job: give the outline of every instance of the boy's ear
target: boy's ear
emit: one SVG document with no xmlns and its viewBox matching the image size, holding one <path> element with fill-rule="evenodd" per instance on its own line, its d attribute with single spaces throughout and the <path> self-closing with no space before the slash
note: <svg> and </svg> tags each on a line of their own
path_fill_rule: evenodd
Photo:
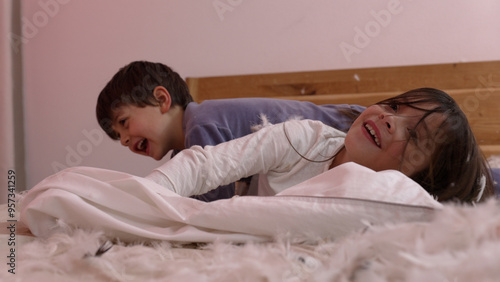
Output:
<svg viewBox="0 0 500 282">
<path fill-rule="evenodd" d="M 157 100 L 160 107 L 160 110 L 162 114 L 168 112 L 172 104 L 171 96 L 166 88 L 162 86 L 158 86 L 154 88 L 153 93 L 154 96 L 156 100 Z"/>
</svg>

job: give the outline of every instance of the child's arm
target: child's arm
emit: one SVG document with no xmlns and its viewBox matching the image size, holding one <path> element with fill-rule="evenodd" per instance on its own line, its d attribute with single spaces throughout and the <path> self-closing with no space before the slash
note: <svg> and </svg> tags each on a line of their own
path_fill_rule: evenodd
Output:
<svg viewBox="0 0 500 282">
<path fill-rule="evenodd" d="M 323 136 L 324 125 L 320 122 L 308 120 L 301 121 L 290 121 L 284 124 L 279 124 L 267 127 L 247 136 L 214 146 L 207 146 L 203 148 L 197 145 L 182 151 L 172 159 L 153 171 L 148 178 L 183 196 L 189 196 L 205 193 L 221 185 L 231 183 L 245 177 L 270 171 L 290 170 L 301 158 L 293 149 L 286 136 L 302 154 L 307 155 L 309 147 L 314 147 Z"/>
</svg>

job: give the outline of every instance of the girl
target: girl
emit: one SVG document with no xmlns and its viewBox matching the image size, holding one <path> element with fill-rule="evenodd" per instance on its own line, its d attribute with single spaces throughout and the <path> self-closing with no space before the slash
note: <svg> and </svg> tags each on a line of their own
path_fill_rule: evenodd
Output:
<svg viewBox="0 0 500 282">
<path fill-rule="evenodd" d="M 465 116 L 456 103 L 449 95 L 439 90 L 428 88 L 422 88 L 409 91 L 371 106 L 361 113 L 346 134 L 319 122 L 310 120 L 292 121 L 266 127 L 253 134 L 214 146 L 201 147 L 196 146 L 182 152 L 174 158 L 152 172 L 148 178 L 184 196 L 201 194 L 217 187 L 254 174 L 262 174 L 259 180 L 259 195 L 272 195 L 347 162 L 354 162 L 377 171 L 392 169 L 400 171 L 417 182 L 440 201 L 456 200 L 468 203 L 479 202 L 494 194 L 489 170 L 472 133 Z"/>
</svg>

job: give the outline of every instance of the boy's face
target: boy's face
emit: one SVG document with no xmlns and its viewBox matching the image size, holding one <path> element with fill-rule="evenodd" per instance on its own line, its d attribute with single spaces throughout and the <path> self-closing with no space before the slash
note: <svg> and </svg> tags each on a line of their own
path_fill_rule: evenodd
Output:
<svg viewBox="0 0 500 282">
<path fill-rule="evenodd" d="M 151 106 L 139 107 L 132 105 L 123 105 L 114 111 L 114 117 L 112 125 L 113 129 L 119 137 L 122 145 L 128 147 L 132 152 L 151 157 L 157 160 L 161 160 L 169 150 L 173 149 L 174 144 L 171 136 L 173 133 L 169 130 L 171 122 L 170 117 L 162 112 L 160 106 Z"/>
<path fill-rule="evenodd" d="M 425 112 L 407 106 L 373 105 L 364 110 L 353 124 L 347 134 L 345 141 L 346 154 L 349 161 L 353 161 L 377 171 L 392 169 L 399 170 L 410 177 L 428 166 L 436 146 L 436 137 L 437 129 L 444 119 L 444 115 L 435 113 L 428 116 L 419 124 L 418 124 Z M 422 108 L 429 109 L 434 107 L 429 104 L 418 105 Z"/>
</svg>

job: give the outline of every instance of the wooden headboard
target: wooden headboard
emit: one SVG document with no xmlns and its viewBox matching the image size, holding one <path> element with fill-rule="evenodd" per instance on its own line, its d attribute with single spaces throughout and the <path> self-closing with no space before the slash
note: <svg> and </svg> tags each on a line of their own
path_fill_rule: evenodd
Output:
<svg viewBox="0 0 500 282">
<path fill-rule="evenodd" d="M 393 96 L 415 88 L 426 87 L 431 87 L 443 90 L 450 94 L 455 99 L 467 116 L 483 152 L 486 156 L 495 155 L 500 155 L 500 61 L 425 65 L 337 70 L 258 74 L 252 75 L 241 75 L 193 78 L 187 78 L 187 83 L 196 102 L 211 99 L 238 98 L 247 97 L 263 97 L 311 101 L 317 104 L 355 104 L 368 106 L 385 98 Z"/>
</svg>

